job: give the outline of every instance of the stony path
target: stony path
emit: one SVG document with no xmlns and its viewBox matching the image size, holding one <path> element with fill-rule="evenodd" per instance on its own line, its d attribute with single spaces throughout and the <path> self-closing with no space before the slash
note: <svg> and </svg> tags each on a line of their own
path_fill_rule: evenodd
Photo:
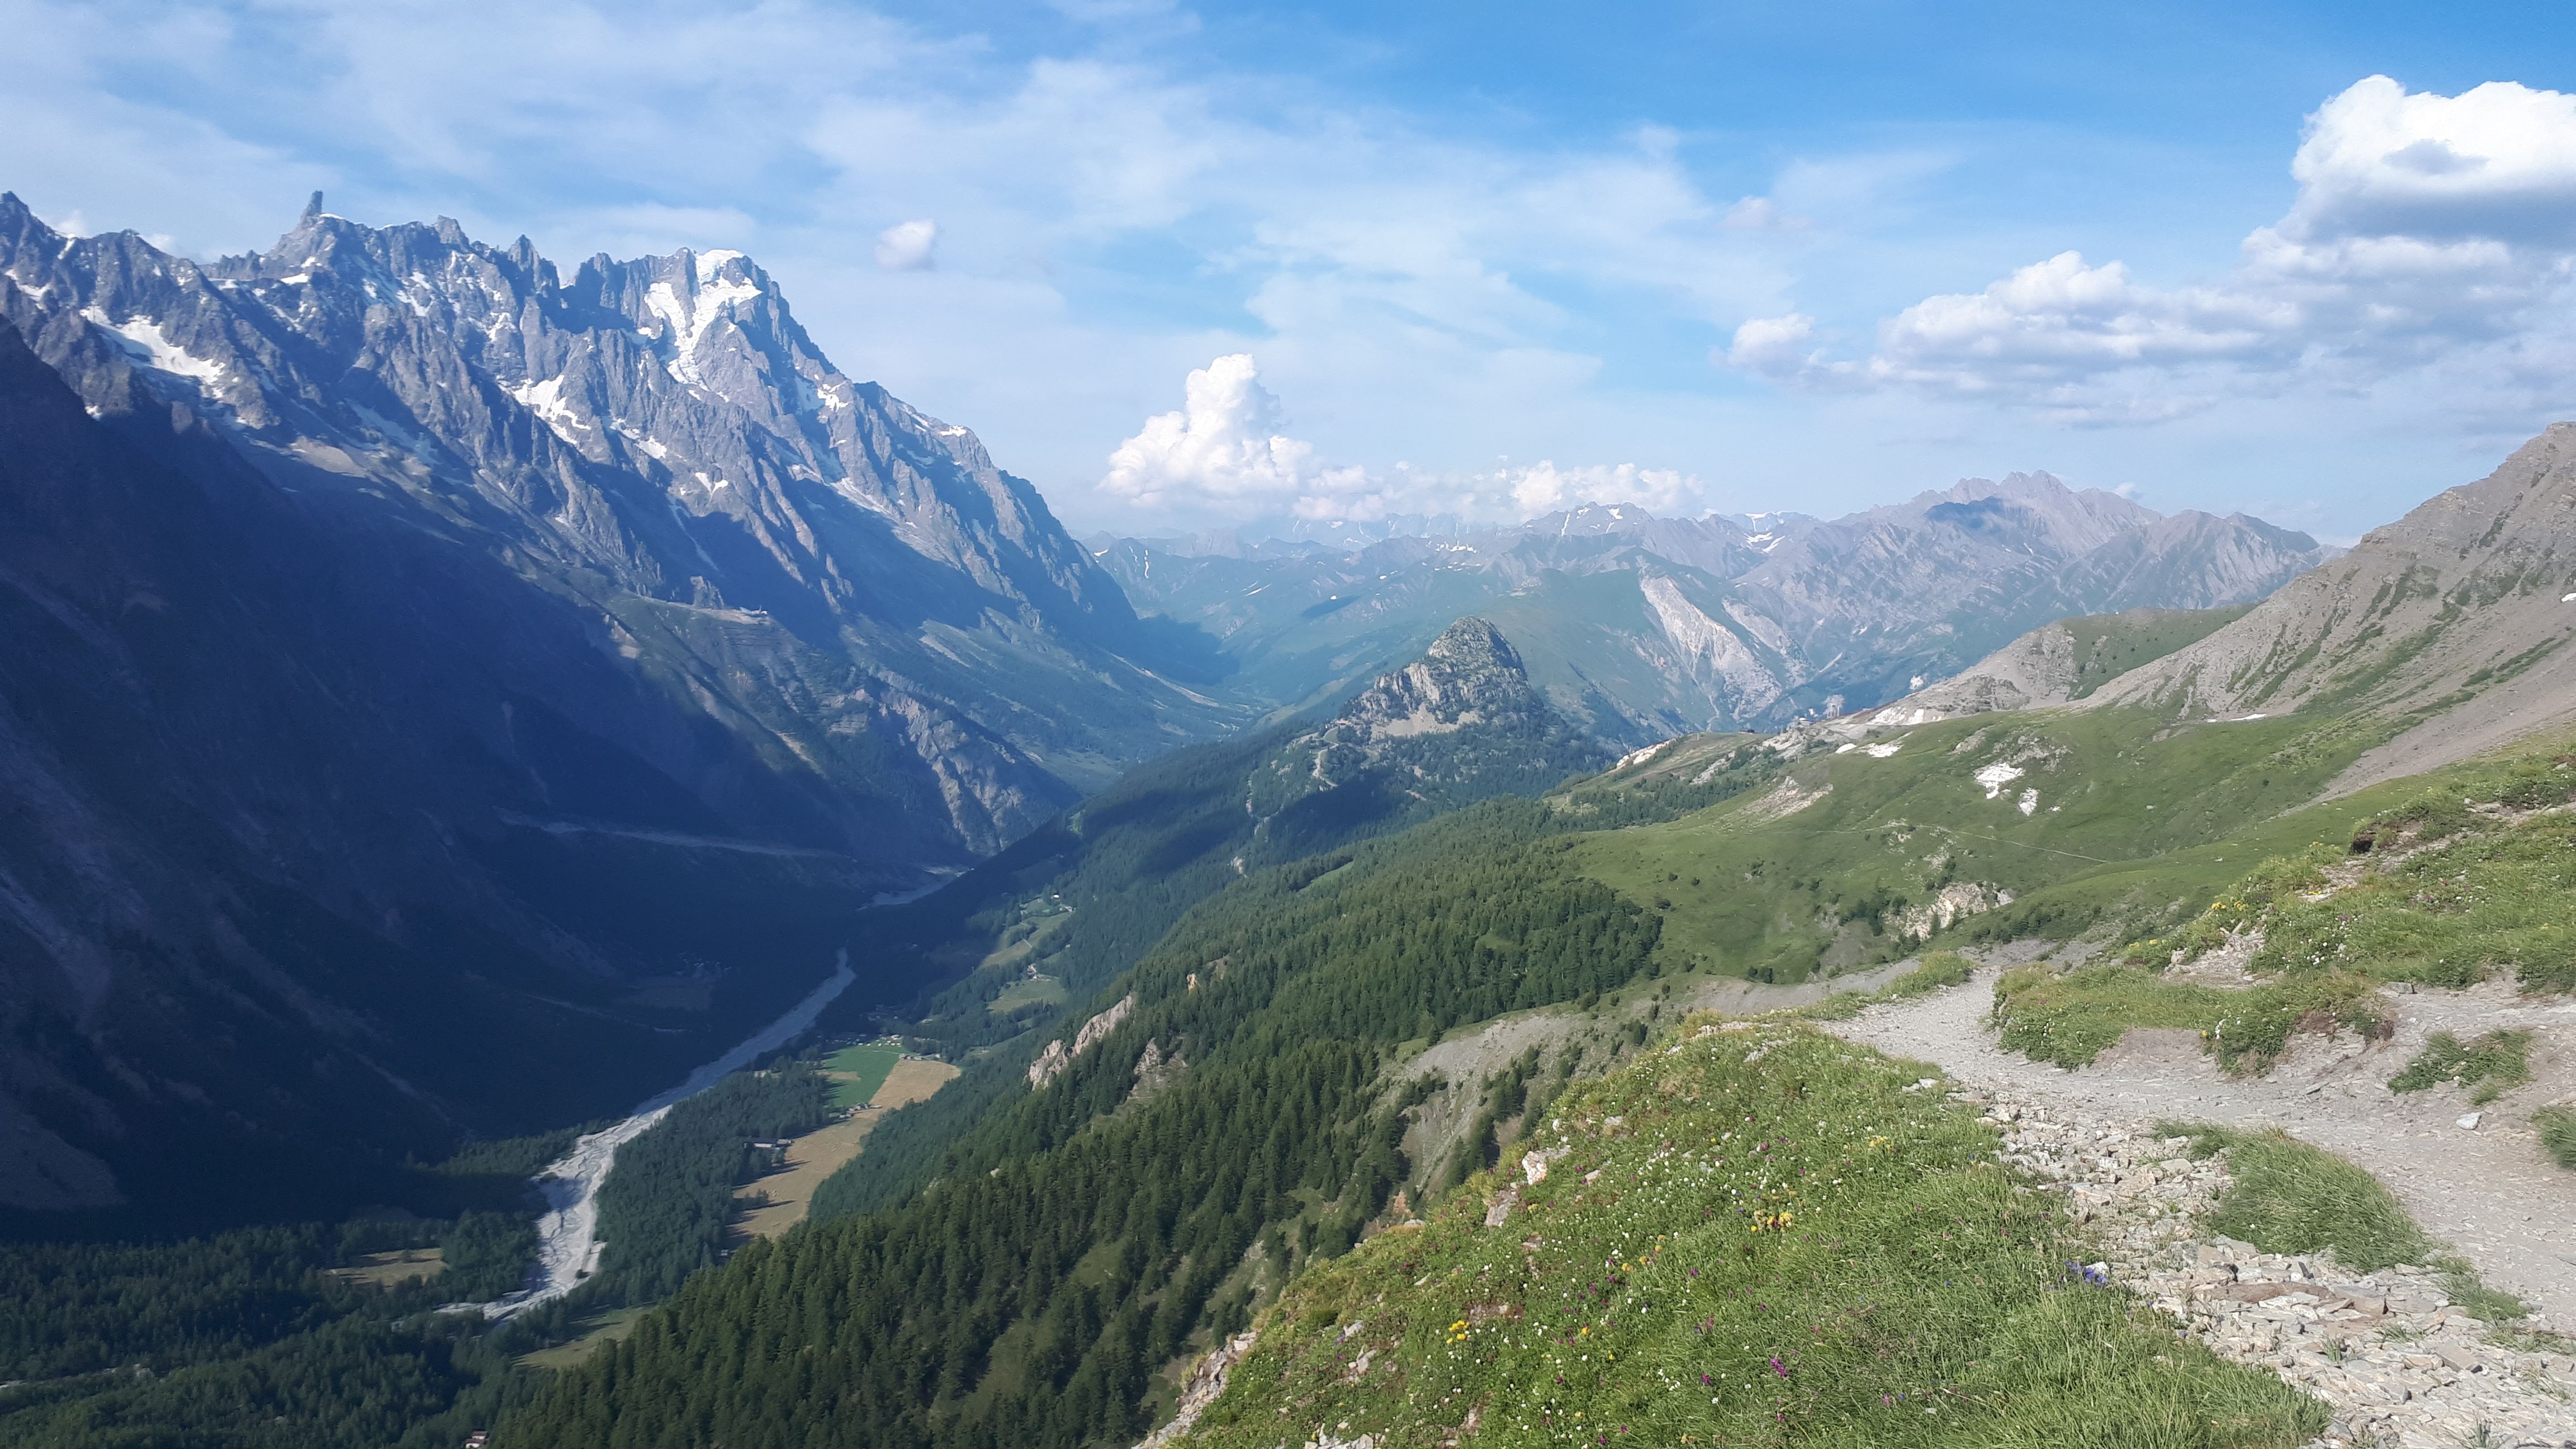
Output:
<svg viewBox="0 0 2576 1449">
<path fill-rule="evenodd" d="M 2091 1066 L 2074 1072 L 2001 1051 L 1985 1021 L 1992 999 L 1992 972 L 1981 971 L 1969 985 L 1904 1003 L 1875 1007 L 1831 1029 L 1883 1051 L 1933 1062 L 1959 1081 L 1980 1088 L 2008 1088 L 2136 1127 L 2169 1117 L 2277 1127 L 2353 1160 L 2387 1184 L 2428 1232 L 2456 1246 L 2489 1283 L 2529 1300 L 2561 1331 L 2576 1332 L 2576 1175 L 2551 1164 L 2527 1123 L 2530 1110 L 2576 1092 L 2576 1002 L 2524 1003 L 2505 986 L 2395 996 L 2400 1026 L 2391 1042 L 2365 1047 L 2347 1035 L 2330 1044 L 2303 1036 L 2285 1062 L 2264 1078 L 2230 1079 L 2203 1053 L 2193 1032 L 2138 1030 Z M 2535 1029 L 2534 1082 L 2484 1109 L 2474 1130 L 2455 1125 L 2471 1108 L 2455 1088 L 2397 1095 L 2385 1088 L 2435 1029 L 2470 1034 L 2508 1026 Z"/>
<path fill-rule="evenodd" d="M 2220 1167 L 2179 1161 L 2178 1144 L 2156 1139 L 2151 1124 L 2171 1117 L 2277 1127 L 2354 1160 L 2388 1184 L 2427 1231 L 2457 1246 L 2487 1282 L 2533 1302 L 2544 1325 L 2576 1329 L 2576 1176 L 2547 1162 L 2526 1122 L 2529 1109 L 2568 1095 L 2576 1054 L 2576 1005 L 2520 1002 L 2506 987 L 2395 996 L 2401 1026 L 2390 1044 L 2307 1040 L 2269 1077 L 2234 1081 L 2221 1075 L 2190 1032 L 2137 1032 L 2090 1067 L 2072 1072 L 1998 1050 L 1986 1024 L 1993 974 L 1982 970 L 1970 985 L 1868 1010 L 1829 1029 L 1885 1052 L 1931 1062 L 2005 1126 L 2009 1153 L 2043 1178 L 2065 1182 L 2079 1212 L 2092 1214 L 2118 1277 L 2177 1315 L 2227 1357 L 2269 1365 L 2337 1410 L 2337 1431 L 2321 1444 L 2576 1446 L 2576 1365 L 2563 1353 L 2513 1353 L 2486 1341 L 2487 1326 L 2462 1316 L 2429 1273 L 2344 1274 L 2328 1260 L 2275 1259 L 2206 1235 L 2194 1224 L 2223 1179 Z M 2485 1109 L 2475 1130 L 2456 1125 L 2469 1108 L 2450 1088 L 2399 1097 L 2384 1087 L 2434 1029 L 2468 1033 L 2521 1025 L 2536 1031 L 2535 1082 Z"/>
<path fill-rule="evenodd" d="M 2487 1325 L 2451 1303 L 2439 1273 L 2405 1266 L 2360 1274 L 2342 1269 L 2327 1255 L 2277 1256 L 2208 1232 L 2202 1223 L 2227 1183 L 2222 1162 L 2186 1158 L 2187 1139 L 2122 1128 L 2086 1109 L 2064 1109 L 2045 1094 L 2010 1088 L 1981 1093 L 1962 1088 L 1956 1094 L 1980 1103 L 2004 1135 L 2006 1160 L 2062 1190 L 2105 1256 L 2087 1270 L 2133 1291 L 2225 1358 L 2268 1367 L 2329 1405 L 2334 1421 L 2311 1449 L 2393 1446 L 2410 1449 L 2483 1445 L 2554 1449 L 2576 1446 L 2576 1360 L 2557 1346 L 2499 1342 Z"/>
</svg>

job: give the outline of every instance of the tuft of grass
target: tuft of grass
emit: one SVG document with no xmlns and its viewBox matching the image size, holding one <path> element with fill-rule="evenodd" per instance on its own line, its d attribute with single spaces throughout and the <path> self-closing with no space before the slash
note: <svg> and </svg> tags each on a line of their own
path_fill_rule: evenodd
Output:
<svg viewBox="0 0 2576 1449">
<path fill-rule="evenodd" d="M 2507 1091 L 2532 1080 L 2528 1059 L 2531 1032 L 2522 1030 L 2496 1030 L 2465 1044 L 2450 1031 L 2433 1032 L 2424 1049 L 2388 1085 L 2392 1091 L 2403 1093 L 2425 1090 L 2446 1081 L 2470 1089 L 2472 1103 L 2482 1105 L 2492 1102 Z"/>
<path fill-rule="evenodd" d="M 2446 1258 L 2438 1261 L 2446 1270 L 2444 1274 L 2445 1289 L 2455 1304 L 2468 1310 L 2471 1315 L 2489 1323 L 2507 1323 L 2523 1319 L 2530 1311 L 2530 1306 L 2513 1294 L 2487 1286 L 2464 1261 Z"/>
<path fill-rule="evenodd" d="M 1907 999 L 1947 987 L 1965 984 L 1973 974 L 1973 964 L 1963 955 L 1953 949 L 1930 952 L 1915 969 L 1899 977 L 1884 989 L 1889 999 Z"/>
<path fill-rule="evenodd" d="M 2549 1107 L 2534 1114 L 2533 1121 L 2545 1149 L 2562 1169 L 2576 1171 L 2576 1109 L 2562 1105 Z"/>
<path fill-rule="evenodd" d="M 2276 1254 L 2309 1254 L 2328 1250 L 2346 1268 L 2365 1272 L 2402 1263 L 2423 1264 L 2435 1258 L 2436 1248 L 2387 1189 L 2368 1172 L 2338 1156 L 2295 1139 L 2277 1129 L 2243 1130 L 2202 1123 L 2163 1123 L 2156 1129 L 2165 1135 L 2190 1135 L 2195 1157 L 2225 1152 L 2231 1181 L 2208 1221 L 2212 1229 Z"/>
<path fill-rule="evenodd" d="M 2058 974 L 2041 967 L 2018 968 L 1998 980 L 1993 1013 L 2002 1047 L 2072 1069 L 2087 1065 L 2134 1027 L 2192 1029 L 2200 1034 L 2204 1047 L 2233 1071 L 2263 1071 L 2279 1058 L 2295 1033 L 2348 1029 L 2383 1038 L 2390 1029 L 2389 1011 L 2370 981 L 2345 971 L 2302 975 L 2235 991 L 2171 980 L 2139 968 L 2112 963 Z"/>
<path fill-rule="evenodd" d="M 1994 1165 L 1994 1134 L 1972 1111 L 1915 1088 L 1927 1070 L 1843 1043 L 1799 1022 L 1775 1021 L 1748 1029 L 1700 1032 L 1568 1094 L 1524 1146 L 1555 1152 L 1541 1183 L 1528 1184 L 1519 1152 L 1423 1210 L 1424 1226 L 1385 1233 L 1299 1275 L 1261 1321 L 1258 1341 L 1190 1436 L 1209 1449 L 1265 1449 L 1322 1435 L 1403 1444 L 1453 1442 L 1472 1418 L 1475 1442 L 1503 1444 L 1865 1444 L 1900 1449 L 1986 1445 L 2169 1449 L 2298 1445 L 2324 1425 L 2324 1408 L 2266 1373 L 2227 1363 L 2155 1322 L 2122 1288 L 2089 1282 L 2076 1266 L 2093 1255 L 2059 1214 Z M 1508 1183 L 1517 1201 L 1500 1227 L 1484 1223 Z"/>
</svg>

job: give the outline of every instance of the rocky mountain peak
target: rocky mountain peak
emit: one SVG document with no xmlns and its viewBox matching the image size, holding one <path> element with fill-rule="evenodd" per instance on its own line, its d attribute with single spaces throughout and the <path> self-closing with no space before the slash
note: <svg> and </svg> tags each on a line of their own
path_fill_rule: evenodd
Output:
<svg viewBox="0 0 2576 1449">
<path fill-rule="evenodd" d="M 1330 739 L 1364 746 L 1383 740 L 1439 734 L 1547 708 L 1531 684 L 1517 651 L 1488 620 L 1472 617 L 1458 620 L 1433 641 L 1421 659 L 1381 677 L 1351 701 L 1324 732 Z"/>
<path fill-rule="evenodd" d="M 1349 824 L 1359 818 L 1398 818 L 1423 809 L 1456 807 L 1493 794 L 1543 791 L 1575 773 L 1598 768 L 1615 755 L 1562 714 L 1531 681 L 1518 651 L 1492 622 L 1473 616 L 1454 621 L 1414 661 L 1376 678 L 1324 726 L 1286 741 L 1255 774 L 1247 804 L 1278 840 L 1303 838 L 1302 814 Z"/>
</svg>

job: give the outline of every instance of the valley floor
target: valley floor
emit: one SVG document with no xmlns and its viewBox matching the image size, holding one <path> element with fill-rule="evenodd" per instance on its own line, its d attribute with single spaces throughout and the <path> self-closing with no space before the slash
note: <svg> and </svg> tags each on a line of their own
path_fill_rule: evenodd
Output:
<svg viewBox="0 0 2576 1449">
<path fill-rule="evenodd" d="M 2195 1256 L 2190 1215 L 2211 1198 L 2210 1171 L 2177 1172 L 2153 1125 L 2178 1120 L 2277 1128 L 2362 1166 L 2390 1188 L 2425 1230 L 2453 1245 L 2487 1283 L 2518 1295 L 2538 1310 L 2533 1323 L 2563 1332 L 2576 1324 L 2576 1175 L 2550 1165 L 2525 1119 L 2529 1110 L 2576 1088 L 2576 1003 L 2525 1003 L 2506 986 L 2395 995 L 2400 1024 L 2393 1041 L 2369 1045 L 2305 1037 L 2269 1076 L 2228 1079 L 2188 1032 L 2136 1030 L 2090 1067 L 2071 1071 L 1999 1050 L 1987 1023 L 1994 976 L 1982 971 L 1969 985 L 1874 1007 L 1826 1029 L 1879 1050 L 1937 1064 L 1959 1089 L 1987 1100 L 2040 1174 L 2073 1181 L 2077 1205 L 2099 1204 L 2105 1240 L 2130 1239 L 2134 1256 L 2124 1273 L 2152 1296 L 2202 1305 L 2197 1325 L 2223 1355 L 2271 1365 L 2355 1423 L 2377 1422 L 2401 1444 L 2576 1444 L 2576 1367 L 2564 1352 L 2516 1355 L 2477 1341 L 2475 1320 L 2438 1343 L 2439 1314 L 2338 1325 L 2323 1321 L 2341 1296 L 2309 1284 L 2317 1298 L 2299 1306 L 2205 1301 L 2213 1272 Z M 2532 1029 L 2534 1081 L 2484 1109 L 2474 1130 L 2457 1125 L 2471 1109 L 2456 1088 L 2399 1096 L 2385 1086 L 2435 1030 L 2474 1033 L 2502 1027 Z M 2326 1341 L 2349 1332 L 2378 1351 L 2344 1358 L 2327 1359 Z M 2245 1256 L 2247 1278 L 2262 1276 L 2246 1248 L 2220 1248 L 2199 1258 Z M 2407 1287 L 2376 1287 L 2388 1313 Z M 2180 1214 L 2150 1231 L 2144 1217 Z"/>
</svg>

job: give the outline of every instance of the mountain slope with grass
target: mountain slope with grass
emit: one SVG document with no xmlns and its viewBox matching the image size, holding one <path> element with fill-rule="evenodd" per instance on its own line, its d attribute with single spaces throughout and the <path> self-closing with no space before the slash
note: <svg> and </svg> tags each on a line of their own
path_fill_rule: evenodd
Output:
<svg viewBox="0 0 2576 1449">
<path fill-rule="evenodd" d="M 1527 1149 L 1344 1258 L 1301 1275 L 1272 1310 L 1186 1443 L 1266 1449 L 1282 1440 L 1337 1444 L 1802 1443 L 1906 1445 L 2294 1446 L 2324 1426 L 2324 1411 L 2266 1373 L 2227 1363 L 2148 1318 L 2127 1295 L 2078 1271 L 2092 1253 L 2053 1200 L 2017 1189 L 1977 1113 L 1921 1089 L 1922 1070 L 1794 1025 L 1730 1031 L 1708 1024 L 1560 1100 Z"/>
<path fill-rule="evenodd" d="M 2527 443 L 2485 480 L 2446 491 L 2362 540 L 2349 554 L 2297 579 L 2227 628 L 2103 687 L 2095 699 L 2200 716 L 2366 708 L 2404 728 L 2357 766 L 2346 787 L 2461 760 L 2539 729 L 2576 722 L 2576 655 L 2564 647 L 2576 633 L 2576 424 L 2558 424 Z"/>
</svg>

